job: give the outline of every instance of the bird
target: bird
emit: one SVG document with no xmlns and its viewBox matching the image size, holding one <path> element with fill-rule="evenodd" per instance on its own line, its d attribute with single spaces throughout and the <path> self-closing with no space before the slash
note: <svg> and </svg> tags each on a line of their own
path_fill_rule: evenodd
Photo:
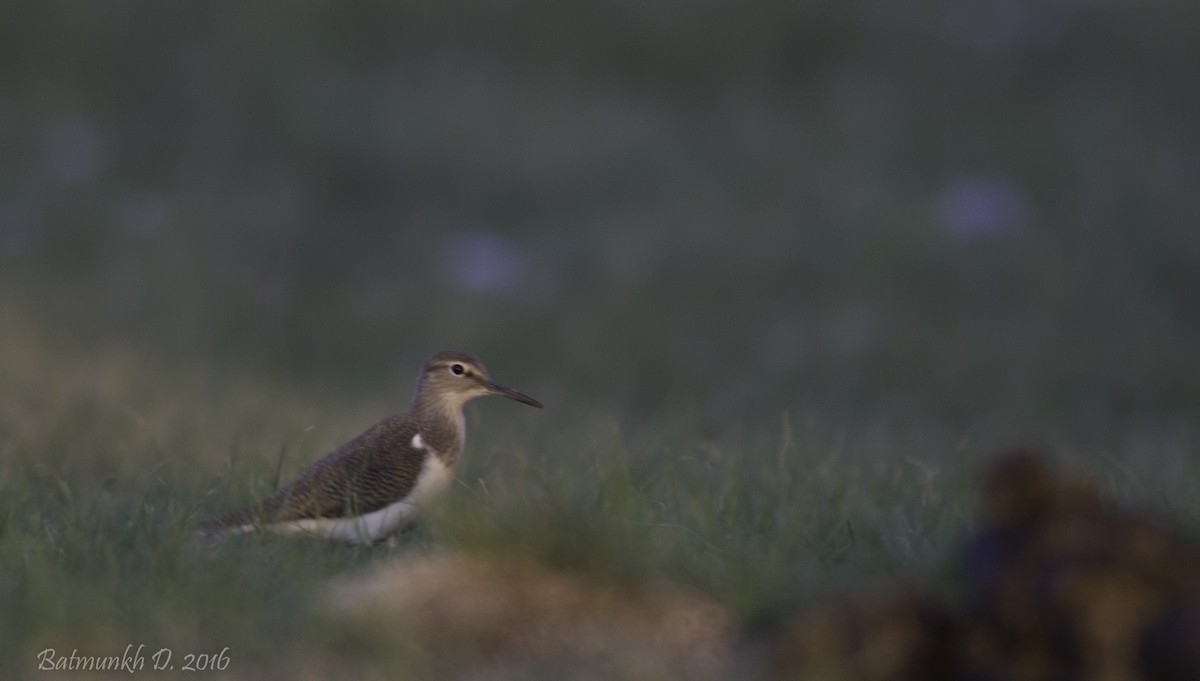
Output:
<svg viewBox="0 0 1200 681">
<path fill-rule="evenodd" d="M 304 469 L 294 481 L 254 504 L 208 519 L 199 526 L 199 533 L 210 538 L 265 530 L 288 535 L 308 535 L 354 543 L 372 543 L 387 538 L 414 521 L 417 512 L 448 488 L 465 443 L 464 404 L 477 397 L 496 394 L 539 409 L 542 403 L 528 395 L 492 380 L 483 363 L 473 354 L 456 350 L 443 350 L 431 355 L 423 364 L 410 407 L 379 422 Z"/>
</svg>

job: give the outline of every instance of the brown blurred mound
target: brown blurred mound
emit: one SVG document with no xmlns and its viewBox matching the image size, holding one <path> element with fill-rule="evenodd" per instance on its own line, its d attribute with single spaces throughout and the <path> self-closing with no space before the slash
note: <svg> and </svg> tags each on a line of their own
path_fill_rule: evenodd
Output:
<svg viewBox="0 0 1200 681">
<path fill-rule="evenodd" d="M 520 679 L 537 678 L 655 679 L 721 679 L 734 629 L 725 611 L 711 599 L 678 586 L 663 584 L 635 588 L 602 578 L 558 570 L 528 559 L 490 555 L 444 554 L 407 559 L 363 577 L 336 585 L 331 594 L 334 609 L 354 619 L 360 634 L 372 635 L 431 658 L 440 675 L 456 678 Z"/>
<path fill-rule="evenodd" d="M 1200 678 L 1200 552 L 1165 521 L 1121 508 L 1085 483 L 1052 473 L 1035 451 L 1016 450 L 1000 455 L 983 479 L 980 528 L 968 541 L 960 561 L 966 591 L 960 604 L 944 605 L 914 589 L 897 589 L 891 594 L 836 605 L 822 612 L 798 616 L 778 627 L 767 647 L 767 668 L 772 678 L 879 681 L 954 680 L 971 681 L 1180 681 Z"/>
</svg>

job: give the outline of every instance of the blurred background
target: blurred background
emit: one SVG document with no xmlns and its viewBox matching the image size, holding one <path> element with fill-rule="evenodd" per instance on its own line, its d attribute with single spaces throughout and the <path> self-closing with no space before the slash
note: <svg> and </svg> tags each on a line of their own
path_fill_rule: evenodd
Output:
<svg viewBox="0 0 1200 681">
<path fill-rule="evenodd" d="M 1186 3 L 1059 0 L 764 2 L 283 2 L 8 2 L 0 14 L 0 353 L 23 343 L 90 355 L 119 352 L 147 365 L 211 376 L 216 391 L 234 375 L 313 394 L 393 396 L 402 407 L 422 358 L 446 346 L 474 351 L 495 375 L 565 413 L 601 413 L 647 430 L 672 413 L 705 433 L 778 426 L 781 414 L 846 422 L 869 415 L 960 434 L 1045 435 L 1115 449 L 1126 436 L 1194 440 L 1200 394 L 1200 7 Z"/>
</svg>

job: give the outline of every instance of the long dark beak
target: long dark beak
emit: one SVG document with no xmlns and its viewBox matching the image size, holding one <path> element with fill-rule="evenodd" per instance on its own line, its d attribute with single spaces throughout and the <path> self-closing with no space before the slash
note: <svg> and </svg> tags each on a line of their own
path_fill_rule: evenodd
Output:
<svg viewBox="0 0 1200 681">
<path fill-rule="evenodd" d="M 542 403 L 530 396 L 508 387 L 490 380 L 483 381 L 483 386 L 492 394 L 503 396 L 528 405 L 539 408 L 543 407 Z"/>
</svg>

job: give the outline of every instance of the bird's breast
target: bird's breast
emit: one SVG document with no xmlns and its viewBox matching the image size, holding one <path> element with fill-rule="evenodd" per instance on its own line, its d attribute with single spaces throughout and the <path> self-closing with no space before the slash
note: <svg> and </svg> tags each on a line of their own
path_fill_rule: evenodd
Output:
<svg viewBox="0 0 1200 681">
<path fill-rule="evenodd" d="M 441 494 L 449 485 L 453 478 L 453 467 L 447 464 L 442 457 L 431 452 L 425 458 L 415 484 L 409 495 L 405 497 L 404 501 L 419 507 Z"/>
</svg>

